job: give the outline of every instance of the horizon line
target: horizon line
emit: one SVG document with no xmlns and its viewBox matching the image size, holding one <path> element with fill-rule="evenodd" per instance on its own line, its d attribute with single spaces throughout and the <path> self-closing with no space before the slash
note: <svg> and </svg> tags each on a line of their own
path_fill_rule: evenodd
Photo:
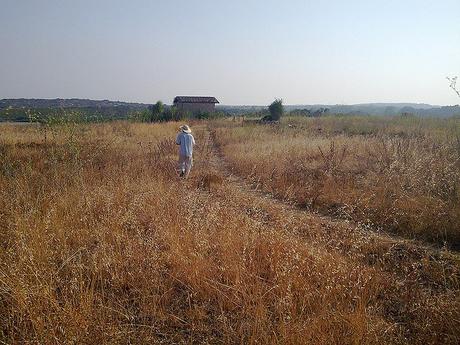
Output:
<svg viewBox="0 0 460 345">
<path fill-rule="evenodd" d="M 372 105 L 385 104 L 403 104 L 426 105 L 434 107 L 453 106 L 460 105 L 458 104 L 433 104 L 425 102 L 397 101 L 374 101 L 370 102 L 346 103 L 286 103 L 282 105 L 287 106 L 316 106 L 320 105 L 331 106 L 346 106 L 367 105 L 374 104 Z M 140 101 L 134 101 L 116 100 L 104 99 L 82 98 L 74 97 L 64 98 L 60 97 L 50 98 L 46 97 L 44 98 L 30 97 L 32 98 L 24 97 L 19 97 L 15 98 L 0 98 L 0 101 L 17 100 L 80 100 L 91 101 L 104 102 L 102 101 L 125 103 L 130 104 L 134 104 L 151 105 L 157 102 L 147 103 Z M 269 104 L 230 104 L 220 103 L 217 107 L 230 106 L 260 107 L 268 107 Z M 172 105 L 172 103 L 163 103 L 166 105 Z"/>
</svg>

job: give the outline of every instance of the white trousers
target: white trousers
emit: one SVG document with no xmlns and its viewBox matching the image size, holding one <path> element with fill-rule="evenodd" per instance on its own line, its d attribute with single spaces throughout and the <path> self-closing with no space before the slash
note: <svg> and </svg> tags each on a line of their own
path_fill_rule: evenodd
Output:
<svg viewBox="0 0 460 345">
<path fill-rule="evenodd" d="M 183 177 L 187 178 L 189 174 L 192 167 L 193 161 L 192 157 L 190 155 L 190 157 L 183 155 L 179 155 L 179 162 L 178 160 L 179 166 L 179 172 Z"/>
</svg>

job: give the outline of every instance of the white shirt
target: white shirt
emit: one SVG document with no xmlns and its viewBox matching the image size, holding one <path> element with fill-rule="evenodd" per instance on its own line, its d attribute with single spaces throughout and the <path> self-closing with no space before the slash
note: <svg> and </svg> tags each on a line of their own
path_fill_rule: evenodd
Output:
<svg viewBox="0 0 460 345">
<path fill-rule="evenodd" d="M 192 157 L 193 151 L 193 146 L 195 145 L 195 141 L 193 135 L 189 133 L 180 132 L 177 136 L 176 141 L 176 145 L 180 145 L 179 152 L 180 156 Z"/>
</svg>

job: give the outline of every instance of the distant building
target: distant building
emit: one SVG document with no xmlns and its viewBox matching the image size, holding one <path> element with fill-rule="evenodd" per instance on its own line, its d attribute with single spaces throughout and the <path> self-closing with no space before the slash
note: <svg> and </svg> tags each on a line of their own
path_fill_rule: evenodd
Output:
<svg viewBox="0 0 460 345">
<path fill-rule="evenodd" d="M 215 112 L 215 104 L 220 102 L 214 97 L 187 96 L 176 96 L 173 102 L 174 106 L 180 111 L 189 111 L 193 113 L 206 112 Z"/>
</svg>

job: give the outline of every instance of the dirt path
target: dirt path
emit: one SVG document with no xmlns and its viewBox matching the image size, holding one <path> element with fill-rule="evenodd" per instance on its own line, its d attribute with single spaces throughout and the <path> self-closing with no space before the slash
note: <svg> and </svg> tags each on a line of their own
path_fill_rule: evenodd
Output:
<svg viewBox="0 0 460 345">
<path fill-rule="evenodd" d="M 284 231 L 291 236 L 298 236 L 299 240 L 306 241 L 317 247 L 321 247 L 332 253 L 339 253 L 348 258 L 385 272 L 405 281 L 409 281 L 421 287 L 433 289 L 439 292 L 459 289 L 460 273 L 460 260 L 457 254 L 447 251 L 434 248 L 415 241 L 370 231 L 352 222 L 321 215 L 295 206 L 258 189 L 233 172 L 217 144 L 212 129 L 208 127 L 202 129 L 204 146 L 202 152 L 204 158 L 199 164 L 209 172 L 209 180 L 205 183 L 212 192 L 210 186 L 214 183 L 220 185 L 220 193 L 224 188 L 224 194 L 229 202 L 240 200 L 232 203 L 256 222 Z M 219 181 L 223 177 L 224 181 Z"/>
<path fill-rule="evenodd" d="M 320 262 L 330 263 L 325 269 L 334 282 L 336 277 L 344 277 L 343 282 L 337 284 L 360 283 L 354 274 L 359 271 L 368 281 L 376 282 L 376 288 L 369 289 L 364 298 L 367 302 L 364 307 L 369 318 L 378 323 L 383 322 L 393 337 L 404 339 L 401 343 L 415 343 L 419 337 L 430 339 L 430 330 L 435 329 L 444 334 L 444 343 L 457 343 L 460 305 L 459 295 L 460 285 L 460 260 L 456 253 L 440 250 L 411 241 L 373 232 L 369 229 L 364 229 L 351 222 L 323 216 L 298 207 L 257 189 L 250 183 L 233 172 L 231 166 L 217 144 L 211 127 L 195 126 L 198 141 L 196 164 L 187 183 L 190 190 L 189 196 L 197 208 L 191 217 L 199 217 L 200 213 L 207 212 L 204 205 L 217 204 L 228 212 L 229 217 L 237 217 L 240 224 L 251 224 L 247 228 L 267 236 L 298 245 Z M 310 279 L 323 279 L 321 273 L 317 272 Z M 213 222 L 212 226 L 218 231 L 219 224 Z"/>
</svg>

